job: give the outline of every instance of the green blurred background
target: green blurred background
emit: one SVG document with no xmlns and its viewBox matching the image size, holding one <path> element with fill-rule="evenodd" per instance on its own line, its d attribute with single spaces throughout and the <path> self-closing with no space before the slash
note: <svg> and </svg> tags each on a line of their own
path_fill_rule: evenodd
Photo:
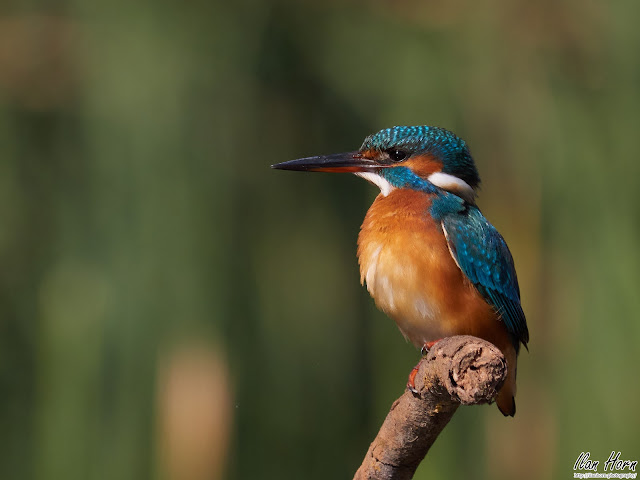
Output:
<svg viewBox="0 0 640 480">
<path fill-rule="evenodd" d="M 430 124 L 450 128 L 469 142 L 484 181 L 478 205 L 506 238 L 515 258 L 531 334 L 530 351 L 520 354 L 518 416 L 505 420 L 494 406 L 461 408 L 417 472 L 416 478 L 523 479 L 572 478 L 574 461 L 583 450 L 603 462 L 614 449 L 625 459 L 639 460 L 640 233 L 638 135 L 640 124 L 640 4 L 633 1 L 354 1 L 133 2 L 64 0 L 45 2 L 3 2 L 0 11 L 0 479 L 212 479 L 351 478 L 418 356 L 360 286 L 355 250 L 358 228 L 377 189 L 351 176 L 294 174 L 269 170 L 269 164 L 304 156 L 354 150 L 367 134 L 392 125 Z"/>
</svg>

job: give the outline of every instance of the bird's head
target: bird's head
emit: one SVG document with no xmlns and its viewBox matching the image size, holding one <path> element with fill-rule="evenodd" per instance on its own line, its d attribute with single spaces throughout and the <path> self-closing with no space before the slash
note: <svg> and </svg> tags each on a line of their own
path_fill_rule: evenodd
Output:
<svg viewBox="0 0 640 480">
<path fill-rule="evenodd" d="M 337 172 L 351 172 L 377 185 L 385 196 L 395 189 L 404 188 L 428 191 L 436 187 L 454 194 L 473 204 L 480 179 L 472 157 L 465 142 L 450 131 L 438 127 L 424 126 L 397 126 L 382 130 L 366 138 L 358 151 L 304 158 L 277 164 L 272 168 L 288 170 Z"/>
</svg>

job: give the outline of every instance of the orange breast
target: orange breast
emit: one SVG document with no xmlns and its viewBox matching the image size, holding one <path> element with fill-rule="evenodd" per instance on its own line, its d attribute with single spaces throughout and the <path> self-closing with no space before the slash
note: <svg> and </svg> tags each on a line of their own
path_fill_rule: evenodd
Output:
<svg viewBox="0 0 640 480">
<path fill-rule="evenodd" d="M 469 334 L 484 338 L 500 347 L 507 338 L 506 330 L 491 307 L 487 304 L 456 264 L 448 249 L 447 243 L 441 228 L 428 214 L 431 200 L 429 195 L 411 190 L 398 189 L 385 196 L 379 195 L 369 210 L 363 223 L 358 241 L 358 254 L 362 282 L 366 284 L 378 307 L 394 319 L 403 334 L 416 346 L 421 347 L 424 343 L 457 334 Z"/>
</svg>

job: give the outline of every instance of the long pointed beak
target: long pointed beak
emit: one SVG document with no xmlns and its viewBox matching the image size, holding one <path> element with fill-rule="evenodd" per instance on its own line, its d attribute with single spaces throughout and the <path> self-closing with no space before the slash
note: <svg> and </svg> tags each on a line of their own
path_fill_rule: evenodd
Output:
<svg viewBox="0 0 640 480">
<path fill-rule="evenodd" d="M 372 169 L 380 166 L 374 161 L 363 157 L 358 151 L 350 152 L 304 158 L 280 163 L 271 166 L 271 168 L 284 170 L 303 171 L 342 172 L 356 172 L 371 171 Z"/>
</svg>

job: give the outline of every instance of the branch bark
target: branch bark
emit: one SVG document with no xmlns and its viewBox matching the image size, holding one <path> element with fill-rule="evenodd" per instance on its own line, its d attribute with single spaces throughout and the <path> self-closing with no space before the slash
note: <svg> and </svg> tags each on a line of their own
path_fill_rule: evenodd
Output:
<svg viewBox="0 0 640 480">
<path fill-rule="evenodd" d="M 407 389 L 401 397 L 394 402 L 377 436 L 371 445 L 362 464 L 355 475 L 354 480 L 372 479 L 387 480 L 411 479 L 420 463 L 439 434 L 449 422 L 459 405 L 491 403 L 506 378 L 506 361 L 499 349 L 487 341 L 471 336 L 454 336 L 438 341 L 419 363 L 415 381 L 416 395 Z"/>
</svg>

